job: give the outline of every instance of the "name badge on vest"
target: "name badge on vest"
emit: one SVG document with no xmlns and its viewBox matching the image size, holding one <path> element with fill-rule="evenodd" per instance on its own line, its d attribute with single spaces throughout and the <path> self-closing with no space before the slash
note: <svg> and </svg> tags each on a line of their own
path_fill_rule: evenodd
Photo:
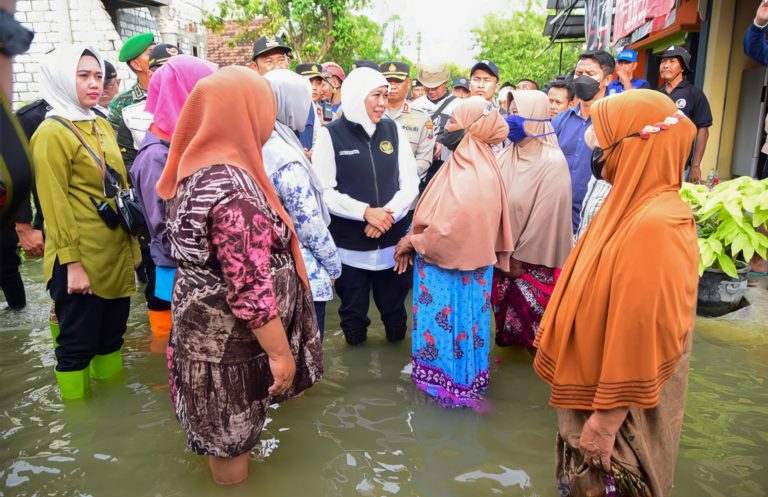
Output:
<svg viewBox="0 0 768 497">
<path fill-rule="evenodd" d="M 353 150 L 341 150 L 337 153 L 341 156 L 347 156 L 356 155 L 360 154 L 360 152 L 357 148 Z"/>
<path fill-rule="evenodd" d="M 392 154 L 394 150 L 394 148 L 391 142 L 385 140 L 380 143 L 380 149 L 383 153 L 388 154 Z"/>
</svg>

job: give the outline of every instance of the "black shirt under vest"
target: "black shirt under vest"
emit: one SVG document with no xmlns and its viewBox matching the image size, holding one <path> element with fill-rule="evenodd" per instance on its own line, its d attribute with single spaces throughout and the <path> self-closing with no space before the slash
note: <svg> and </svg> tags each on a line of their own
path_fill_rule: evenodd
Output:
<svg viewBox="0 0 768 497">
<path fill-rule="evenodd" d="M 336 167 L 336 190 L 372 207 L 384 207 L 400 189 L 398 155 L 399 146 L 397 124 L 389 118 L 383 118 L 377 125 L 374 134 L 369 137 L 363 127 L 342 117 L 326 126 L 332 141 Z M 348 250 L 365 251 L 375 250 L 396 245 L 405 233 L 410 222 L 409 216 L 404 217 L 378 239 L 368 238 L 364 232 L 366 222 L 343 218 L 332 214 L 329 228 L 337 246 Z"/>
</svg>

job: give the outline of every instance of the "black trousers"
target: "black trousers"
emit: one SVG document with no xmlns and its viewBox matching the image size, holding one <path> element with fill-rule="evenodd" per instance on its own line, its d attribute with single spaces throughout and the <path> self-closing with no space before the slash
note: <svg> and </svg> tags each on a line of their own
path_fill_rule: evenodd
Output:
<svg viewBox="0 0 768 497">
<path fill-rule="evenodd" d="M 314 305 L 320 333 L 321 341 L 322 341 L 324 334 L 325 317 L 326 311 L 326 306 L 327 302 L 323 301 L 314 301 Z"/>
<path fill-rule="evenodd" d="M 130 305 L 130 298 L 106 299 L 93 295 L 67 294 L 67 268 L 56 261 L 49 287 L 50 293 L 55 302 L 56 313 L 59 323 L 60 333 L 58 339 L 59 345 L 55 351 L 58 363 L 56 369 L 60 371 L 78 371 L 87 367 L 95 355 L 105 355 L 119 350 L 122 346 Z"/>
<path fill-rule="evenodd" d="M 8 227 L 0 230 L 0 286 L 4 295 L 8 307 L 14 309 L 20 309 L 26 306 L 26 296 L 23 281 L 19 271 L 21 260 L 18 253 L 18 246 L 19 240 L 13 224 Z"/>
<path fill-rule="evenodd" d="M 391 269 L 375 271 L 361 269 L 342 264 L 342 275 L 335 281 L 335 288 L 341 300 L 341 304 L 339 308 L 340 324 L 348 341 L 353 334 L 364 340 L 367 333 L 367 328 L 371 322 L 368 315 L 370 293 L 372 289 L 374 301 L 380 313 L 388 339 L 395 341 L 401 339 L 405 336 L 407 317 L 405 301 L 410 288 L 410 281 L 412 277 L 412 269 L 400 276 Z"/>
<path fill-rule="evenodd" d="M 148 309 L 154 311 L 166 311 L 171 309 L 171 303 L 167 301 L 160 299 L 155 296 L 155 285 L 156 277 L 155 273 L 156 267 L 151 257 L 149 248 L 142 248 L 141 251 L 143 266 L 146 272 L 146 276 L 147 282 L 144 291 Z"/>
</svg>

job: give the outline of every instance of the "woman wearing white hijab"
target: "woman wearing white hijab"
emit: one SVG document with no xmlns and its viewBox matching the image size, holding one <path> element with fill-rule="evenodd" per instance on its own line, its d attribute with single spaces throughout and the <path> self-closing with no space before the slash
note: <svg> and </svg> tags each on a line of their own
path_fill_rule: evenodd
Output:
<svg viewBox="0 0 768 497">
<path fill-rule="evenodd" d="M 305 155 L 297 134 L 305 130 L 312 101 L 311 97 L 312 89 L 307 79 L 289 70 L 279 69 L 268 72 L 265 77 L 271 84 L 277 103 L 277 118 L 274 131 L 263 147 L 264 168 L 282 203 L 291 218 L 298 236 L 309 280 L 322 339 L 324 328 L 326 302 L 333 299 L 332 281 L 341 276 L 341 263 L 336 246 L 328 229 L 330 216 L 323 198 L 319 180 Z"/>
<path fill-rule="evenodd" d="M 384 115 L 389 84 L 380 72 L 365 67 L 352 70 L 342 84 L 342 117 L 320 129 L 312 156 L 313 164 L 324 187 L 323 194 L 331 215 L 330 230 L 341 256 L 342 274 L 334 285 L 342 301 L 339 310 L 341 328 L 349 345 L 357 345 L 367 339 L 369 297 L 372 288 L 375 303 L 380 311 L 387 339 L 393 343 L 405 338 L 407 317 L 404 302 L 410 288 L 410 273 L 398 274 L 393 270 L 395 246 L 405 233 L 410 223 L 409 209 L 418 194 L 418 179 L 415 160 L 406 135 L 396 123 Z"/>
<path fill-rule="evenodd" d="M 43 58 L 40 71 L 41 95 L 52 108 L 32 138 L 31 145 L 36 184 L 45 221 L 46 233 L 44 267 L 46 284 L 54 301 L 60 332 L 55 336 L 57 364 L 55 372 L 63 398 L 79 398 L 87 394 L 90 377 L 102 379 L 112 376 L 122 369 L 121 349 L 129 310 L 130 296 L 135 292 L 134 267 L 141 260 L 137 242 L 119 225 L 114 198 L 116 190 L 109 180 L 110 175 L 127 188 L 127 174 L 110 124 L 91 110 L 97 103 L 103 89 L 104 62 L 95 48 L 80 45 L 63 45 Z"/>
</svg>

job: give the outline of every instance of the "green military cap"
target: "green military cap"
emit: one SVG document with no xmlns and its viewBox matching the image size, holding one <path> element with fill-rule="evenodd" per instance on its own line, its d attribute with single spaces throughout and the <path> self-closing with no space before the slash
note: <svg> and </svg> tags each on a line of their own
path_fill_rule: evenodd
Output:
<svg viewBox="0 0 768 497">
<path fill-rule="evenodd" d="M 407 63 L 395 61 L 381 63 L 380 72 L 388 79 L 396 79 L 400 81 L 403 81 L 409 77 L 410 67 Z"/>
<path fill-rule="evenodd" d="M 153 33 L 149 32 L 136 35 L 125 41 L 119 53 L 119 62 L 128 62 L 138 57 L 148 48 L 154 43 L 154 37 Z"/>
</svg>

